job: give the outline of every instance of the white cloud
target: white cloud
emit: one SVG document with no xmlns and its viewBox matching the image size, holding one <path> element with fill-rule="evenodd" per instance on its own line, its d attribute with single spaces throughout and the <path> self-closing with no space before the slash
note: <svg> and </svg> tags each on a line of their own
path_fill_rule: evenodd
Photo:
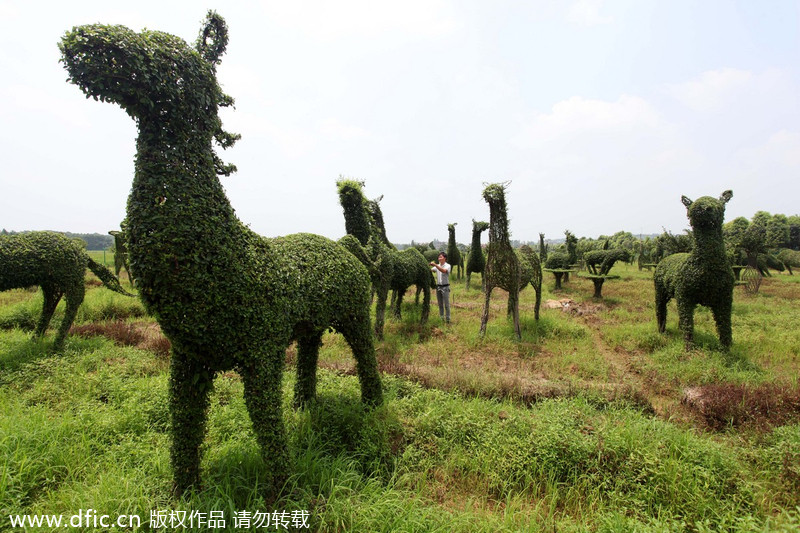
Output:
<svg viewBox="0 0 800 533">
<path fill-rule="evenodd" d="M 712 111 L 728 107 L 741 97 L 742 93 L 747 90 L 754 78 L 753 74 L 749 71 L 730 68 L 724 68 L 705 72 L 696 79 L 683 83 L 670 86 L 667 91 L 679 101 L 688 107 L 696 111 Z"/>
<path fill-rule="evenodd" d="M 579 0 L 571 5 L 567 14 L 567 21 L 580 26 L 594 26 L 612 23 L 614 20 L 612 16 L 604 16 L 599 13 L 603 3 L 602 0 Z"/>
<path fill-rule="evenodd" d="M 540 143 L 551 143 L 579 138 L 595 138 L 599 140 L 605 135 L 617 136 L 621 134 L 634 135 L 638 130 L 645 129 L 652 130 L 659 126 L 661 121 L 657 110 L 641 97 L 623 95 L 615 102 L 581 98 L 577 96 L 555 104 L 551 113 L 536 116 L 512 142 L 519 147 L 534 146 Z"/>
<path fill-rule="evenodd" d="M 800 171 L 800 132 L 783 129 L 773 134 L 762 144 L 753 148 L 743 151 L 742 158 L 751 168 L 758 168 L 766 170 L 781 167 L 786 170 Z"/>
<path fill-rule="evenodd" d="M 328 138 L 333 139 L 347 141 L 359 138 L 367 137 L 371 134 L 366 130 L 357 126 L 346 124 L 333 117 L 330 117 L 321 121 L 317 125 L 317 131 L 322 135 Z"/>
</svg>

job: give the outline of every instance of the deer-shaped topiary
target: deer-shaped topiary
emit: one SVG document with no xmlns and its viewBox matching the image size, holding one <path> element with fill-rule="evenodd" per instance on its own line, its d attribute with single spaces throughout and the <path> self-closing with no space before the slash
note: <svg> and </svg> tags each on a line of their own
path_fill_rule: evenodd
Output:
<svg viewBox="0 0 800 533">
<path fill-rule="evenodd" d="M 489 238 L 485 271 L 485 299 L 481 321 L 480 336 L 485 334 L 489 313 L 491 293 L 496 286 L 508 291 L 507 313 L 513 317 L 516 339 L 522 339 L 519 321 L 519 291 L 531 282 L 536 292 L 535 319 L 538 320 L 541 300 L 542 269 L 537 255 L 529 246 L 524 250 L 515 251 L 511 246 L 510 241 L 505 195 L 506 183 L 487 185 L 483 192 L 483 197 L 490 207 Z"/>
<path fill-rule="evenodd" d="M 481 244 L 481 234 L 489 228 L 489 223 L 484 221 L 476 221 L 473 219 L 472 239 L 466 266 L 466 288 L 468 291 L 470 287 L 471 273 L 482 273 L 482 290 L 485 290 L 485 278 L 483 274 L 485 270 L 486 260 Z"/>
<path fill-rule="evenodd" d="M 699 304 L 710 308 L 714 317 L 721 345 L 726 351 L 732 343 L 731 317 L 734 282 L 734 275 L 726 253 L 722 231 L 726 203 L 733 197 L 730 190 L 722 193 L 719 199 L 706 196 L 693 201 L 686 197 L 682 196 L 693 231 L 694 247 L 690 253 L 678 253 L 667 256 L 658 263 L 654 275 L 656 313 L 659 332 L 665 333 L 668 301 L 674 297 L 677 301 L 680 328 L 683 333 L 686 350 L 691 349 L 693 342 L 693 316 L 695 306 Z"/>
<path fill-rule="evenodd" d="M 134 179 L 127 206 L 130 260 L 142 299 L 172 344 L 169 402 L 172 424 L 171 458 L 176 493 L 181 493 L 199 480 L 200 446 L 203 440 L 210 392 L 217 373 L 235 368 L 243 379 L 245 402 L 274 490 L 289 473 L 289 457 L 281 406 L 285 349 L 296 339 L 298 343 L 295 403 L 304 404 L 315 396 L 317 359 L 323 333 L 331 326 L 344 336 L 355 356 L 363 401 L 374 405 L 383 401 L 369 318 L 369 282 L 366 268 L 342 246 L 318 235 L 304 234 L 268 239 L 258 235 L 237 219 L 217 175 L 231 173 L 235 168 L 221 164 L 212 147 L 212 139 L 225 148 L 239 138 L 223 131 L 217 108 L 234 102 L 220 90 L 215 71 L 228 42 L 227 26 L 219 14 L 209 12 L 194 49 L 178 37 L 155 31 L 135 32 L 123 26 L 91 25 L 76 27 L 64 35 L 59 47 L 70 78 L 89 97 L 119 104 L 137 122 L 138 132 Z"/>
<path fill-rule="evenodd" d="M 453 223 L 451 224 L 447 224 L 448 232 L 447 259 L 453 270 L 452 272 L 454 279 L 461 279 L 464 274 L 464 263 L 462 255 L 457 245 L 455 234 L 455 227 L 458 223 Z"/>
<path fill-rule="evenodd" d="M 38 231 L 0 237 L 0 291 L 37 285 L 41 287 L 44 298 L 42 314 L 36 326 L 34 337 L 41 337 L 45 332 L 61 298 L 65 297 L 66 305 L 65 312 L 54 341 L 54 349 L 59 352 L 63 347 L 67 335 L 85 295 L 85 287 L 84 278 L 87 267 L 94 272 L 107 288 L 128 296 L 133 296 L 122 288 L 117 278 L 104 266 L 91 259 L 80 244 L 59 233 L 44 231 Z"/>
</svg>

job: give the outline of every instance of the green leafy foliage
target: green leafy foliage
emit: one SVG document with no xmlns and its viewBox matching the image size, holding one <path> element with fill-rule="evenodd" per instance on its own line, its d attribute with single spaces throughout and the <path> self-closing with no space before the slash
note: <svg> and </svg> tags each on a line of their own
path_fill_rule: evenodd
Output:
<svg viewBox="0 0 800 533">
<path fill-rule="evenodd" d="M 488 322 L 491 292 L 496 286 L 508 291 L 508 314 L 513 316 L 516 338 L 521 339 L 519 319 L 519 291 L 529 283 L 533 285 L 537 295 L 535 307 L 535 319 L 539 320 L 539 313 L 541 297 L 541 264 L 537 255 L 529 247 L 524 253 L 515 250 L 511 247 L 505 193 L 508 183 L 487 184 L 483 192 L 483 198 L 490 206 L 489 239 L 484 277 L 485 281 L 485 298 L 481 322 L 480 335 L 484 336 Z"/>
<path fill-rule="evenodd" d="M 659 263 L 654 274 L 656 312 L 659 331 L 663 333 L 666 327 L 667 302 L 674 297 L 678 304 L 679 321 L 687 351 L 693 344 L 693 314 L 697 304 L 711 308 L 716 323 L 721 345 L 727 350 L 732 343 L 731 318 L 734 277 L 725 249 L 722 230 L 726 203 L 732 198 L 732 191 L 726 191 L 717 199 L 705 196 L 693 202 L 685 196 L 681 200 L 687 208 L 688 217 L 693 230 L 694 245 L 691 253 L 679 253 L 668 256 Z"/>
<path fill-rule="evenodd" d="M 228 33 L 223 18 L 209 11 L 194 49 L 178 37 L 156 31 L 135 32 L 123 26 L 91 25 L 77 27 L 66 33 L 59 46 L 70 78 L 89 98 L 119 104 L 137 123 L 138 133 L 134 180 L 127 208 L 129 254 L 142 299 L 172 345 L 169 405 L 171 416 L 173 480 L 179 494 L 199 480 L 200 448 L 204 436 L 209 396 L 216 374 L 235 368 L 243 377 L 245 400 L 259 445 L 277 488 L 288 474 L 288 453 L 281 409 L 281 381 L 286 349 L 295 339 L 298 343 L 298 377 L 295 389 L 295 403 L 306 404 L 315 396 L 317 355 L 322 333 L 331 327 L 342 333 L 354 353 L 365 403 L 380 404 L 382 396 L 370 326 L 368 273 L 355 257 L 340 245 L 317 235 L 300 234 L 268 240 L 251 231 L 237 219 L 217 176 L 233 173 L 235 166 L 223 164 L 211 148 L 214 141 L 223 148 L 230 147 L 240 136 L 223 131 L 218 109 L 234 102 L 221 91 L 215 69 L 228 43 Z"/>
<path fill-rule="evenodd" d="M 344 212 L 346 232 L 357 238 L 358 243 L 343 239 L 349 248 L 369 268 L 373 289 L 377 294 L 375 334 L 378 339 L 383 339 L 386 302 L 390 290 L 394 291 L 393 306 L 394 315 L 399 318 L 401 314 L 402 298 L 407 289 L 413 285 L 423 292 L 421 323 L 427 322 L 429 314 L 432 279 L 427 262 L 421 252 L 414 247 L 399 251 L 388 241 L 379 202 L 382 197 L 368 202 L 362 191 L 365 182 L 340 178 L 336 183 L 340 200 Z"/>
<path fill-rule="evenodd" d="M 461 253 L 457 245 L 455 234 L 455 227 L 457 223 L 447 224 L 448 232 L 447 261 L 452 266 L 455 279 L 461 279 L 463 275 L 464 261 Z"/>
<path fill-rule="evenodd" d="M 476 221 L 473 219 L 473 224 L 471 244 L 466 266 L 466 288 L 470 289 L 470 279 L 472 273 L 483 273 L 485 269 L 486 261 L 484 253 L 481 244 L 481 234 L 489 228 L 489 223 L 484 221 Z M 482 279 L 482 286 L 485 285 L 485 280 Z"/>
<path fill-rule="evenodd" d="M 44 231 L 0 236 L 0 291 L 37 285 L 41 287 L 44 297 L 42 312 L 36 326 L 34 336 L 41 337 L 45 333 L 62 295 L 66 301 L 66 311 L 55 338 L 54 347 L 57 351 L 62 349 L 68 331 L 74 320 L 85 295 L 84 277 L 86 268 L 90 268 L 101 280 L 105 286 L 113 290 L 130 296 L 120 285 L 118 280 L 107 268 L 91 259 L 84 249 L 83 245 L 58 233 Z"/>
<path fill-rule="evenodd" d="M 620 261 L 628 262 L 631 257 L 631 253 L 625 249 L 606 249 L 602 250 L 594 250 L 587 252 L 582 256 L 587 268 L 592 274 L 599 275 L 607 275 L 613 266 L 615 262 Z"/>
</svg>

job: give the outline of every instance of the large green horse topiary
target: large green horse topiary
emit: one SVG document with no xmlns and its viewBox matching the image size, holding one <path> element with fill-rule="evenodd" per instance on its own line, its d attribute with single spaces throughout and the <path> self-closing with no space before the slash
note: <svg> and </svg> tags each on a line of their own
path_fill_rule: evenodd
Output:
<svg viewBox="0 0 800 533">
<path fill-rule="evenodd" d="M 727 350 L 732 342 L 731 318 L 734 282 L 734 275 L 726 253 L 722 230 L 726 203 L 732 198 L 732 191 L 724 191 L 719 199 L 706 196 L 693 201 L 683 195 L 682 202 L 687 207 L 688 217 L 693 230 L 694 247 L 690 253 L 677 253 L 668 256 L 658 263 L 654 275 L 656 314 L 659 332 L 666 332 L 667 302 L 674 297 L 677 301 L 680 327 L 683 333 L 686 350 L 691 349 L 693 342 L 693 322 L 694 308 L 699 304 L 710 308 L 714 316 L 721 345 Z"/>
<path fill-rule="evenodd" d="M 298 344 L 295 402 L 302 405 L 315 395 L 317 357 L 323 333 L 331 326 L 342 333 L 355 355 L 363 400 L 373 405 L 383 401 L 369 318 L 369 281 L 367 271 L 352 254 L 338 244 L 320 236 L 302 233 L 269 240 L 256 234 L 237 219 L 217 175 L 226 175 L 236 169 L 222 164 L 211 147 L 214 140 L 225 148 L 239 138 L 223 131 L 217 108 L 233 104 L 217 83 L 216 68 L 229 40 L 226 24 L 220 16 L 210 11 L 194 48 L 178 37 L 155 31 L 134 32 L 123 26 L 91 25 L 77 27 L 66 33 L 59 46 L 71 80 L 89 97 L 119 104 L 137 123 L 138 131 L 135 175 L 127 209 L 130 264 L 143 300 L 173 345 L 169 391 L 172 426 L 171 458 L 176 492 L 181 493 L 199 480 L 200 452 L 214 377 L 220 372 L 235 368 L 242 376 L 246 406 L 274 488 L 278 487 L 289 471 L 289 458 L 281 406 L 285 349 L 296 339 Z"/>
<path fill-rule="evenodd" d="M 60 300 L 64 296 L 66 303 L 65 313 L 55 338 L 54 348 L 59 351 L 63 346 L 66 337 L 85 295 L 84 276 L 87 267 L 96 274 L 106 287 L 122 294 L 132 296 L 121 287 L 117 278 L 104 266 L 91 259 L 81 245 L 61 234 L 53 232 L 40 231 L 0 237 L 0 291 L 37 285 L 41 287 L 44 298 L 42 314 L 37 324 L 34 336 L 39 337 L 45 333 Z"/>
</svg>

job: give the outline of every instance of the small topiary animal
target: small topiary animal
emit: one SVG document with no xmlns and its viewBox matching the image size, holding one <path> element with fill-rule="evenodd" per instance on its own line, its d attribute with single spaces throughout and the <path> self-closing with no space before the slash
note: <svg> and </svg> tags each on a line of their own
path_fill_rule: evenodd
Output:
<svg viewBox="0 0 800 533">
<path fill-rule="evenodd" d="M 44 298 L 42 313 L 35 330 L 34 337 L 41 337 L 45 332 L 60 300 L 64 295 L 66 302 L 65 314 L 55 338 L 54 347 L 56 351 L 61 350 L 70 327 L 84 298 L 85 292 L 84 276 L 87 267 L 96 274 L 107 288 L 128 296 L 133 296 L 122 288 L 117 278 L 104 266 L 91 259 L 80 244 L 59 233 L 40 231 L 0 237 L 0 291 L 37 285 L 41 287 Z"/>
<path fill-rule="evenodd" d="M 466 267 L 466 289 L 469 290 L 470 286 L 471 273 L 484 273 L 486 261 L 481 245 L 481 233 L 489 228 L 489 223 L 484 221 L 477 221 L 473 220 L 472 240 Z M 482 276 L 482 289 L 485 289 L 485 280 Z"/>
<path fill-rule="evenodd" d="M 115 274 L 118 278 L 123 268 L 128 276 L 129 281 L 133 283 L 134 279 L 130 271 L 127 246 L 127 238 L 125 228 L 127 225 L 123 220 L 122 229 L 120 230 L 114 230 L 107 232 L 114 237 L 114 262 Z"/>
<path fill-rule="evenodd" d="M 693 201 L 682 195 L 682 202 L 687 208 L 688 217 L 693 230 L 694 247 L 690 253 L 677 253 L 668 256 L 658 263 L 654 275 L 656 314 L 659 332 L 664 333 L 666 328 L 667 302 L 674 297 L 678 301 L 679 325 L 682 330 L 686 349 L 691 349 L 693 342 L 693 315 L 695 306 L 699 304 L 710 308 L 714 316 L 721 345 L 727 350 L 732 342 L 731 316 L 734 284 L 734 275 L 726 253 L 722 233 L 725 205 L 732 197 L 732 192 L 728 189 L 717 199 L 706 196 Z"/>
<path fill-rule="evenodd" d="M 447 253 L 448 263 L 452 266 L 453 279 L 461 279 L 464 274 L 464 263 L 462 255 L 457 245 L 455 234 L 455 227 L 457 223 L 447 224 L 448 230 L 448 240 Z"/>
<path fill-rule="evenodd" d="M 171 456 L 176 493 L 185 491 L 199 480 L 200 452 L 214 377 L 220 372 L 235 369 L 242 377 L 246 406 L 274 488 L 279 488 L 289 472 L 289 458 L 282 412 L 282 380 L 286 349 L 295 339 L 298 344 L 295 404 L 304 404 L 315 396 L 317 359 L 323 333 L 331 326 L 342 334 L 353 351 L 364 403 L 379 404 L 383 399 L 370 326 L 368 273 L 353 254 L 334 242 L 317 235 L 298 234 L 272 239 L 261 237 L 238 221 L 217 175 L 232 173 L 233 166 L 223 165 L 212 149 L 212 140 L 227 148 L 239 138 L 222 130 L 218 107 L 232 105 L 233 100 L 222 92 L 216 78 L 216 68 L 228 42 L 227 26 L 221 16 L 209 12 L 194 49 L 178 37 L 155 31 L 134 32 L 123 26 L 90 25 L 73 28 L 61 40 L 62 59 L 71 79 L 89 97 L 119 104 L 137 123 L 138 133 L 134 180 L 127 208 L 130 259 L 142 299 L 172 344 L 169 396 L 172 425 Z"/>
<path fill-rule="evenodd" d="M 583 258 L 587 268 L 592 274 L 599 275 L 607 275 L 616 261 L 622 261 L 626 262 L 630 260 L 631 256 L 630 251 L 623 249 L 605 249 L 603 250 L 594 250 L 584 253 Z"/>
</svg>

